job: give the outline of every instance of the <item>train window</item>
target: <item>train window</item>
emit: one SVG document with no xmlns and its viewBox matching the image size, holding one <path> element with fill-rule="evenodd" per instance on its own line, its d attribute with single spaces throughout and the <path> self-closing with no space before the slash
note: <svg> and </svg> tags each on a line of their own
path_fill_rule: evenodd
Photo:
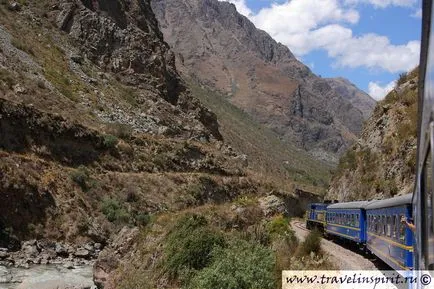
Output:
<svg viewBox="0 0 434 289">
<path fill-rule="evenodd" d="M 392 223 L 391 216 L 387 216 L 386 223 L 386 235 L 389 237 L 391 237 L 391 233 L 392 229 L 391 231 Z"/>
<path fill-rule="evenodd" d="M 356 214 L 355 217 L 355 226 L 358 227 L 360 226 L 359 219 L 359 214 Z"/>
<path fill-rule="evenodd" d="M 377 232 L 380 236 L 382 233 L 382 216 L 378 216 L 377 219 L 378 226 L 377 231 Z"/>
<path fill-rule="evenodd" d="M 372 223 L 371 216 L 369 215 L 367 215 L 367 225 L 368 223 L 367 228 L 368 229 L 366 230 L 371 231 Z"/>
<path fill-rule="evenodd" d="M 378 225 L 377 232 L 380 236 L 382 233 L 382 216 L 378 216 L 377 219 Z"/>
<path fill-rule="evenodd" d="M 372 229 L 371 227 L 372 232 L 376 232 L 376 221 L 375 216 L 372 215 L 371 217 L 372 227 Z"/>
<path fill-rule="evenodd" d="M 372 232 L 376 232 L 376 221 L 375 216 L 372 216 Z"/>
<path fill-rule="evenodd" d="M 399 239 L 403 244 L 405 240 L 405 225 L 401 222 L 399 222 Z M 399 216 L 399 219 L 400 221 L 403 216 L 401 213 Z"/>
<path fill-rule="evenodd" d="M 380 232 L 380 220 L 379 216 L 375 216 L 374 220 L 375 226 L 375 231 L 378 235 Z"/>
<path fill-rule="evenodd" d="M 398 216 L 394 215 L 392 217 L 392 235 L 391 237 L 395 239 L 396 239 L 397 225 L 397 217 Z"/>
<path fill-rule="evenodd" d="M 384 214 L 383 217 L 383 223 L 382 221 L 383 229 L 383 235 L 386 235 L 387 233 L 387 218 Z"/>
</svg>

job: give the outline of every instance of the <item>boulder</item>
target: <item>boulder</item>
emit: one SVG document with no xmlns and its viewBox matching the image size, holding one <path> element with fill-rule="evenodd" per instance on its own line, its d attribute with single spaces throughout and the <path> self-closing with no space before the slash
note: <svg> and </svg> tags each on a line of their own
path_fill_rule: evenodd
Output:
<svg viewBox="0 0 434 289">
<path fill-rule="evenodd" d="M 73 254 L 77 257 L 80 258 L 86 258 L 90 257 L 90 252 L 84 248 L 78 248 L 76 252 Z"/>
<path fill-rule="evenodd" d="M 20 11 L 22 7 L 21 6 L 19 3 L 14 1 L 15 2 L 11 2 L 8 7 L 9 10 L 12 11 Z"/>
<path fill-rule="evenodd" d="M 265 216 L 271 216 L 276 214 L 280 214 L 287 215 L 288 213 L 287 208 L 286 210 L 285 202 L 280 198 L 274 195 L 270 195 L 259 199 L 259 203 L 262 210 Z"/>
</svg>

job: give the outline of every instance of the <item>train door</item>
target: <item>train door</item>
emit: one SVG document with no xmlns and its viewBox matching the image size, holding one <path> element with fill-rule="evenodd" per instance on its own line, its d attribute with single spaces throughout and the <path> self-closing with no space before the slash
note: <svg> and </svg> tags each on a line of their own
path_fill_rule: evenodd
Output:
<svg viewBox="0 0 434 289">
<path fill-rule="evenodd" d="M 434 229 L 433 212 L 434 208 L 433 203 L 433 165 L 432 158 L 433 154 L 434 132 L 434 124 L 430 122 L 429 133 L 429 138 L 430 140 L 423 166 L 422 175 L 423 179 L 421 183 L 421 207 L 422 237 L 421 244 L 423 255 L 421 256 L 423 259 L 425 264 L 425 268 L 429 270 L 434 270 Z"/>
</svg>

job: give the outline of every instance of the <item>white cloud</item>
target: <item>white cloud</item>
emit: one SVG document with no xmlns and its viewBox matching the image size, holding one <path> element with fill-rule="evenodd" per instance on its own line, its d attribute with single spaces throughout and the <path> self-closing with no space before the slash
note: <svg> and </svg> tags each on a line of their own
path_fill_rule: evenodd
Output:
<svg viewBox="0 0 434 289">
<path fill-rule="evenodd" d="M 417 4 L 417 0 L 344 0 L 345 5 L 346 4 L 370 4 L 377 8 L 385 8 L 389 6 L 411 7 Z"/>
<path fill-rule="evenodd" d="M 420 8 L 417 10 L 412 14 L 411 13 L 411 17 L 417 18 L 421 19 L 422 17 L 422 9 Z"/>
<path fill-rule="evenodd" d="M 382 86 L 376 82 L 369 82 L 368 88 L 369 90 L 368 94 L 373 98 L 378 101 L 382 100 L 390 91 L 392 91 L 395 86 L 396 82 L 394 81 L 393 81 L 383 86 Z"/>
<path fill-rule="evenodd" d="M 310 30 L 325 24 L 339 22 L 346 22 L 354 24 L 358 22 L 359 18 L 359 13 L 353 9 L 344 9 L 339 5 L 339 1 L 335 0 L 294 0 L 281 4 L 272 4 L 271 7 L 261 9 L 257 15 L 251 17 L 255 25 L 273 34 L 277 32 L 282 33 L 293 33 Z"/>
<path fill-rule="evenodd" d="M 401 6 L 412 6 L 418 0 L 293 0 L 280 4 L 272 3 L 270 7 L 261 9 L 255 16 L 247 6 L 245 0 L 230 0 L 242 14 L 246 15 L 257 27 L 266 31 L 276 40 L 288 46 L 293 53 L 299 58 L 314 50 L 321 49 L 327 51 L 328 55 L 335 60 L 335 66 L 356 68 L 357 67 L 365 67 L 371 69 L 379 69 L 394 73 L 409 70 L 416 66 L 419 60 L 420 41 L 411 41 L 398 45 L 392 44 L 387 37 L 375 34 L 366 34 L 354 37 L 352 30 L 346 26 L 355 24 L 359 21 L 360 15 L 354 8 L 354 4 L 366 3 L 381 7 L 386 7 L 390 5 Z"/>
<path fill-rule="evenodd" d="M 337 39 L 341 42 L 335 42 L 330 44 L 325 48 L 330 56 L 336 59 L 339 66 L 355 68 L 356 67 L 366 67 L 372 69 L 380 68 L 386 71 L 393 73 L 410 70 L 416 66 L 419 60 L 420 41 L 409 41 L 408 43 L 400 45 L 393 45 L 387 37 L 374 34 L 366 34 L 360 37 L 350 37 L 346 39 Z"/>
</svg>

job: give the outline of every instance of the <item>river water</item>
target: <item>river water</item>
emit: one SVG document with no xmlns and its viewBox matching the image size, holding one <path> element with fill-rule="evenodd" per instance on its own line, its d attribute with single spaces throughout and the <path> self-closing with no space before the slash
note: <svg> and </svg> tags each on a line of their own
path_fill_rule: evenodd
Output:
<svg viewBox="0 0 434 289">
<path fill-rule="evenodd" d="M 78 266 L 73 269 L 68 269 L 61 265 L 35 265 L 28 269 L 18 268 L 7 268 L 0 265 L 0 289 L 54 289 L 75 288 L 80 289 L 91 288 L 95 288 L 92 278 L 92 265 L 82 266 Z"/>
</svg>

